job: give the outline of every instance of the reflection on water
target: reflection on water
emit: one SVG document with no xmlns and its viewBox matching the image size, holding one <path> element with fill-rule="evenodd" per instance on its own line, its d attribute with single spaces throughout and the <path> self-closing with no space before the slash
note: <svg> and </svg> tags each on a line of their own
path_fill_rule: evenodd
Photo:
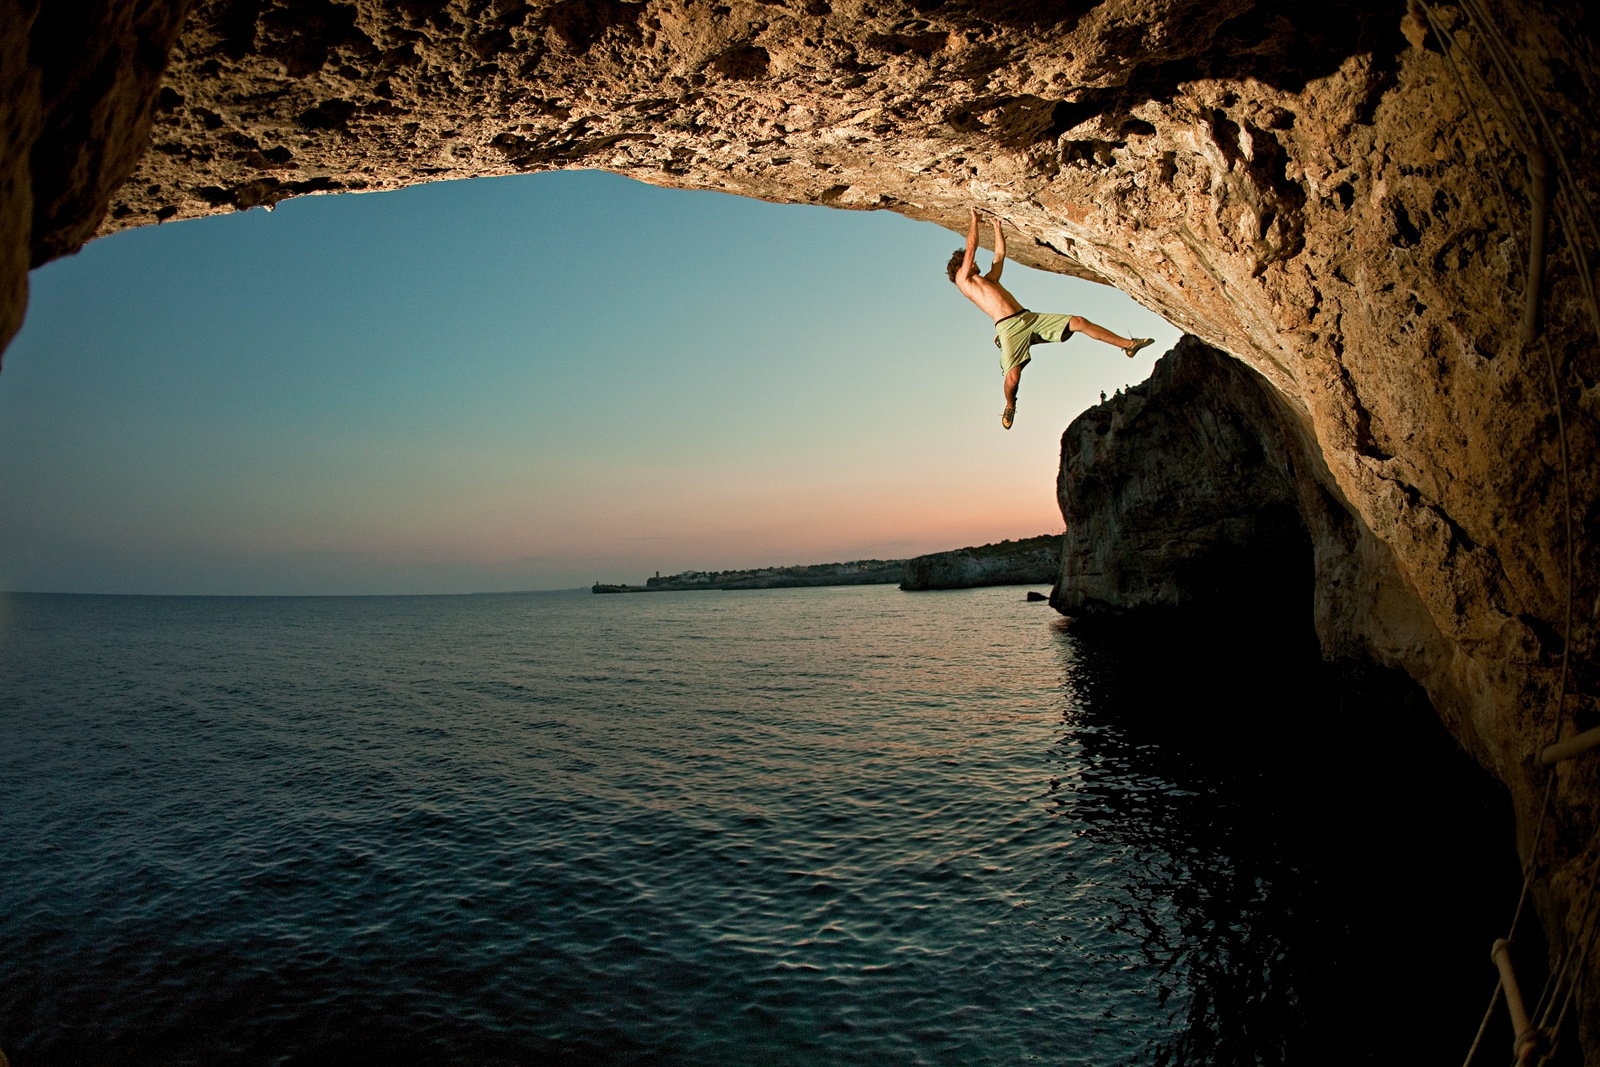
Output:
<svg viewBox="0 0 1600 1067">
<path fill-rule="evenodd" d="M 1485 949 L 1502 930 L 1518 888 L 1509 812 L 1496 786 L 1457 749 L 1419 692 L 1395 679 L 1322 666 L 1306 649 L 1236 634 L 1169 633 L 1070 634 L 1061 645 L 1073 699 L 1058 752 L 1064 774 L 1058 804 L 1092 836 L 1146 870 L 1148 880 L 1120 885 L 1104 894 L 1115 925 L 1138 939 L 1141 960 L 1176 1025 L 1151 1040 L 1136 1061 L 1160 1064 L 1460 1063 L 1494 979 Z"/>
<path fill-rule="evenodd" d="M 7 598 L 0 635 L 0 854 L 0 1043 L 20 1067 L 78 1063 L 1157 1064 L 1455 1063 L 1493 978 L 1482 959 L 1508 894 L 1510 832 L 1429 713 L 1376 692 L 1333 688 L 1314 663 L 1253 641 L 1202 649 L 1191 636 L 1096 637 L 1067 631 L 1015 589 L 908 595 L 885 587 L 622 597 L 579 594 L 381 599 Z M 1385 1025 L 1403 1004 L 1407 1029 Z"/>
</svg>

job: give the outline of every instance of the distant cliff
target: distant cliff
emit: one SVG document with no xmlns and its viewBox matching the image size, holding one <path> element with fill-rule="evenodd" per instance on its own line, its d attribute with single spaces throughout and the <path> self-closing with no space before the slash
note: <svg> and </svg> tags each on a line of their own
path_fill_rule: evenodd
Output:
<svg viewBox="0 0 1600 1067">
<path fill-rule="evenodd" d="M 643 586 L 596 584 L 591 588 L 594 593 L 733 590 L 875 584 L 891 584 L 900 578 L 905 561 L 872 559 L 837 563 L 758 568 L 717 572 L 689 571 L 667 576 L 658 575 L 647 580 Z"/>
<path fill-rule="evenodd" d="M 1062 535 L 1043 535 L 1018 541 L 1011 541 L 920 556 L 905 562 L 899 588 L 912 591 L 1015 584 L 1048 584 L 1054 582 L 1061 566 Z"/>
<path fill-rule="evenodd" d="M 647 579 L 643 585 L 595 583 L 591 591 L 597 594 L 672 591 L 706 591 L 899 583 L 902 590 L 948 589 L 1011 584 L 1050 584 L 1059 572 L 1062 540 L 1061 535 L 1046 535 L 1027 539 L 965 548 L 902 560 L 869 559 L 838 563 L 758 568 L 712 572 L 690 571 Z"/>
</svg>

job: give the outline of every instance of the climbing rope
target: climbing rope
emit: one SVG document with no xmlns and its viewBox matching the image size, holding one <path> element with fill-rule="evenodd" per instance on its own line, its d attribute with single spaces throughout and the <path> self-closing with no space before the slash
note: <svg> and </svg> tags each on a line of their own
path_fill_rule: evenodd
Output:
<svg viewBox="0 0 1600 1067">
<path fill-rule="evenodd" d="M 1576 574 L 1576 543 L 1573 523 L 1571 468 L 1560 375 L 1547 337 L 1537 329 L 1549 207 L 1545 143 L 1552 147 L 1559 172 L 1555 201 L 1557 221 L 1575 260 L 1582 290 L 1600 341 L 1600 310 L 1585 248 L 1586 237 L 1600 243 L 1600 234 L 1548 117 L 1523 72 L 1480 0 L 1462 0 L 1463 9 L 1479 29 L 1501 78 L 1513 91 L 1497 95 L 1470 63 L 1507 132 L 1520 131 L 1529 171 L 1530 228 L 1527 264 L 1523 274 L 1525 300 L 1518 336 L 1525 351 L 1537 336 L 1551 381 L 1562 477 L 1566 567 L 1566 590 L 1559 674 L 1551 726 L 1552 744 L 1560 740 L 1569 680 Z M 1534 1013 L 1538 1020 L 1516 1036 L 1516 1062 L 1525 1063 L 1535 1049 L 1538 1035 L 1552 1034 L 1552 1043 L 1538 1061 L 1547 1065 L 1559 1050 L 1559 1035 L 1575 996 L 1600 914 L 1594 889 L 1600 870 L 1591 870 L 1582 900 L 1574 903 L 1580 911 L 1579 933 L 1566 947 L 1546 980 Z M 1487 152 L 1492 144 L 1475 100 L 1452 54 L 1462 48 L 1425 0 L 1416 1 L 1437 41 Z M 1556 770 L 1548 771 L 1539 819 L 1524 869 L 1524 878 L 1506 942 L 1513 941 L 1538 867 L 1538 852 L 1551 813 Z M 1466 1058 L 1465 1067 L 1471 1066 L 1501 995 L 1513 996 L 1504 973 L 1497 983 Z M 1492 171 L 1521 267 L 1522 247 L 1509 192 L 1498 170 Z M 1503 95 L 1515 105 L 1516 122 L 1501 103 Z M 1551 1031 L 1549 1027 L 1557 1000 L 1562 1004 Z"/>
<path fill-rule="evenodd" d="M 1563 180 L 1558 185 L 1558 210 L 1563 213 L 1562 226 L 1568 245 L 1579 261 L 1579 279 L 1600 341 L 1600 303 L 1596 302 L 1592 276 L 1585 249 L 1586 239 L 1600 245 L 1600 230 L 1585 198 L 1575 195 L 1581 187 L 1574 176 L 1568 159 L 1544 109 L 1493 20 L 1489 17 L 1480 0 L 1463 0 L 1463 6 L 1482 29 L 1490 47 L 1491 57 L 1503 80 L 1515 82 L 1522 90 L 1517 102 L 1524 143 L 1542 155 L 1541 140 L 1550 145 Z M 1508 129 L 1514 125 L 1501 106 L 1501 95 L 1490 90 L 1488 96 Z M 1459 47 L 1440 26 L 1440 40 L 1448 42 L 1450 48 Z M 1425 8 L 1431 26 L 1438 22 L 1423 0 L 1418 0 Z M 1539 137 L 1531 118 L 1536 118 L 1545 138 Z M 1587 224 L 1587 235 L 1579 229 L 1578 221 Z M 1451 59 L 1451 67 L 1460 83 L 1460 75 Z M 1567 193 L 1568 204 L 1562 205 L 1562 193 Z M 1576 215 L 1566 217 L 1575 207 Z M 1507 192 L 1501 182 L 1502 197 Z"/>
<path fill-rule="evenodd" d="M 1569 240 L 1569 246 L 1575 254 L 1578 262 L 1578 276 L 1585 300 L 1589 308 L 1598 341 L 1600 341 L 1600 301 L 1597 301 L 1593 277 L 1589 265 L 1587 254 L 1581 242 L 1574 243 Z M 1570 197 L 1566 196 L 1566 186 L 1558 186 L 1556 202 L 1558 217 L 1564 233 L 1569 234 L 1576 231 L 1576 223 L 1571 213 Z"/>
<path fill-rule="evenodd" d="M 1540 1019 L 1534 1028 L 1534 1033 L 1549 1034 L 1552 1038 L 1552 1044 L 1539 1061 L 1541 1067 L 1553 1061 L 1560 1049 L 1560 1032 L 1576 993 L 1578 978 L 1581 974 L 1596 931 L 1596 919 L 1600 917 L 1600 909 L 1593 888 L 1596 878 L 1600 876 L 1600 852 L 1596 852 L 1597 860 L 1586 883 L 1590 890 L 1581 903 L 1582 915 L 1579 935 L 1565 948 L 1547 979 L 1537 1010 Z M 1550 1016 L 1558 999 L 1563 1004 L 1552 1029 Z M 1586 851 L 1595 851 L 1596 839 L 1593 835 Z M 1561 996 L 1560 990 L 1563 983 L 1567 985 L 1565 996 Z"/>
<path fill-rule="evenodd" d="M 1502 982 L 1497 979 L 1488 1007 L 1481 1021 L 1475 1036 L 1467 1054 L 1466 1065 L 1469 1067 L 1475 1057 L 1499 999 L 1502 989 Z"/>
<path fill-rule="evenodd" d="M 1516 61 L 1497 25 L 1488 15 L 1480 0 L 1463 0 L 1463 6 L 1484 31 L 1493 57 L 1502 76 L 1515 81 L 1523 92 L 1518 104 L 1527 134 L 1534 134 L 1527 114 L 1529 106 L 1555 155 L 1567 187 L 1574 190 L 1580 188 L 1572 172 L 1566 156 L 1544 109 L 1539 105 L 1538 98 L 1520 65 Z M 1579 200 L 1579 207 L 1588 225 L 1591 239 L 1600 239 L 1600 232 L 1586 202 Z M 1537 143 L 1536 135 L 1529 143 Z"/>
</svg>

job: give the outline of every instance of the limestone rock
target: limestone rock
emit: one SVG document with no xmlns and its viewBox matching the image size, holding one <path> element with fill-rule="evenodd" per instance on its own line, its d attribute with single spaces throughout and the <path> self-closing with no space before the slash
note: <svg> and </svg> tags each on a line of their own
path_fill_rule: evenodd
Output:
<svg viewBox="0 0 1600 1067">
<path fill-rule="evenodd" d="M 1285 614 L 1310 605 L 1313 594 L 1312 542 L 1302 518 L 1296 474 L 1306 461 L 1285 429 L 1286 414 L 1261 376 L 1190 335 L 1157 363 L 1149 380 L 1081 414 L 1063 434 L 1058 494 L 1067 529 L 1053 605 L 1067 615 L 1092 616 L 1156 609 L 1191 609 L 1202 615 L 1252 617 L 1277 626 Z M 1300 621 L 1310 630 L 1308 610 Z"/>
<path fill-rule="evenodd" d="M 1061 474 L 1056 485 L 1067 530 L 1059 580 L 1050 602 L 1065 614 L 1120 614 L 1143 608 L 1193 608 L 1201 611 L 1277 618 L 1280 603 L 1310 603 L 1312 576 L 1310 537 L 1298 511 L 1293 450 L 1270 389 L 1257 373 L 1188 335 L 1156 365 L 1148 381 L 1079 415 L 1061 438 Z"/>
<path fill-rule="evenodd" d="M 1018 584 L 1044 584 L 1054 581 L 1060 566 L 1062 538 L 1057 534 L 924 555 L 905 561 L 900 589 L 915 591 Z"/>
<path fill-rule="evenodd" d="M 0 346 L 6 345 L 22 323 L 28 269 L 78 249 L 100 226 L 111 196 L 145 153 L 153 109 L 167 55 L 183 22 L 186 4 L 175 2 L 132 3 L 127 0 L 0 0 L 0 191 Z"/>
<path fill-rule="evenodd" d="M 1404 669 L 1419 662 L 1418 648 L 1444 655 L 1440 636 L 1397 571 L 1394 556 L 1339 496 L 1331 474 L 1289 406 L 1261 375 L 1190 335 L 1157 363 L 1149 380 L 1081 414 L 1063 433 L 1058 497 L 1068 528 L 1051 603 L 1064 614 L 1085 618 L 1183 610 L 1195 621 L 1213 618 L 1254 627 L 1304 626 L 1315 632 L 1324 657 Z M 1465 741 L 1464 726 L 1441 709 L 1453 731 Z"/>
</svg>

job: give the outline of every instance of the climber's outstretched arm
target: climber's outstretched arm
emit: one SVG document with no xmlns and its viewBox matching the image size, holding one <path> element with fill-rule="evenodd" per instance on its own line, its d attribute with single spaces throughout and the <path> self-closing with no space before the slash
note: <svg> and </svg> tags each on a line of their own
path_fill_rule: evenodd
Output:
<svg viewBox="0 0 1600 1067">
<path fill-rule="evenodd" d="M 958 286 L 964 281 L 976 273 L 975 254 L 979 247 L 979 215 L 975 207 L 970 207 L 970 222 L 965 251 L 965 256 L 956 276 Z"/>
<path fill-rule="evenodd" d="M 991 215 L 994 238 L 994 256 L 991 268 L 986 277 L 991 281 L 998 282 L 1000 278 L 1006 253 L 1006 246 L 1001 221 L 995 216 Z"/>
</svg>

